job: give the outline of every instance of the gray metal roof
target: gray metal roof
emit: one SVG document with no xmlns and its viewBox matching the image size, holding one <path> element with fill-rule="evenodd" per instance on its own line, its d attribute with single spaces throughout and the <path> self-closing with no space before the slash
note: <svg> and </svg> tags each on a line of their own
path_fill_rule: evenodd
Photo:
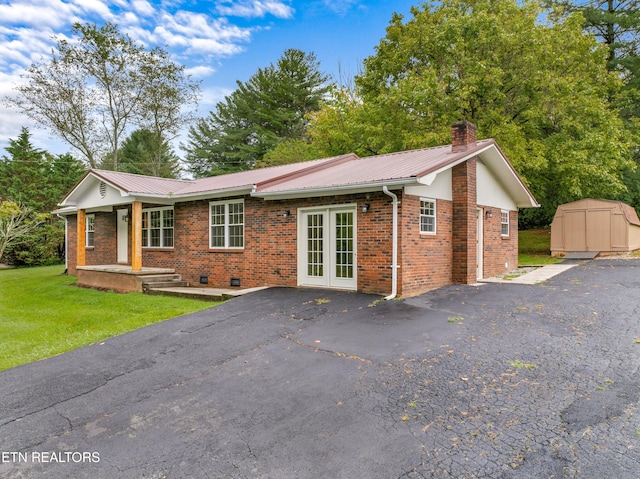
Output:
<svg viewBox="0 0 640 479">
<path fill-rule="evenodd" d="M 85 177 L 92 176 L 110 184 L 128 196 L 183 199 L 230 194 L 252 194 L 259 197 L 276 197 L 301 196 L 307 194 L 337 194 L 344 192 L 395 185 L 416 184 L 429 175 L 451 167 L 474 156 L 480 156 L 496 175 L 501 177 L 506 188 L 520 206 L 537 206 L 535 200 L 497 145 L 494 140 L 482 140 L 462 151 L 452 152 L 451 145 L 406 151 L 361 158 L 354 154 L 345 155 L 229 174 L 194 180 L 178 180 L 101 170 L 90 170 Z M 84 179 L 62 201 L 61 206 L 68 206 L 76 190 L 80 189 Z"/>
</svg>

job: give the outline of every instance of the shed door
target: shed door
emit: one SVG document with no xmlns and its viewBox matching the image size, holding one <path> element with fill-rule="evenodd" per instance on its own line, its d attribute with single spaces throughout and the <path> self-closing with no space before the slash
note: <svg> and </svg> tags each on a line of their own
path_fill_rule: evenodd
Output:
<svg viewBox="0 0 640 479">
<path fill-rule="evenodd" d="M 565 247 L 566 251 L 587 251 L 586 236 L 586 210 L 580 210 L 576 211 L 566 211 L 564 223 Z"/>
<path fill-rule="evenodd" d="M 587 251 L 611 251 L 611 210 L 589 210 L 587 213 L 587 229 L 586 233 L 587 237 Z"/>
<path fill-rule="evenodd" d="M 348 289 L 357 289 L 356 268 L 356 212 L 355 208 L 336 207 L 317 210 L 302 211 L 300 215 L 300 229 L 298 251 L 298 284 L 302 286 L 315 286 Z"/>
</svg>

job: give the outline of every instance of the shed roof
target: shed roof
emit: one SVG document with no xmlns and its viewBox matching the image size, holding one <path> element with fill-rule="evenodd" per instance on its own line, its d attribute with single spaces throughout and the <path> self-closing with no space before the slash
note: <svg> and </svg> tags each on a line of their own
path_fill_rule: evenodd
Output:
<svg viewBox="0 0 640 479">
<path fill-rule="evenodd" d="M 584 209 L 593 208 L 597 205 L 609 207 L 619 206 L 627 222 L 636 225 L 640 225 L 640 219 L 634 207 L 620 201 L 614 200 L 590 198 L 584 198 L 571 202 L 562 204 L 558 206 L 555 215 L 561 214 L 565 211 L 575 209 Z"/>
</svg>

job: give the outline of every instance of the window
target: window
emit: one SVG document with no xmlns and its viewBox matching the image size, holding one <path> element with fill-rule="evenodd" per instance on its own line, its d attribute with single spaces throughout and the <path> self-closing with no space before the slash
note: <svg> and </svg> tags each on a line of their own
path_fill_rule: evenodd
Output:
<svg viewBox="0 0 640 479">
<path fill-rule="evenodd" d="M 174 246 L 174 211 L 173 207 L 146 209 L 142 211 L 142 247 L 170 248 Z"/>
<path fill-rule="evenodd" d="M 420 232 L 428 234 L 436 234 L 436 201 L 432 199 L 427 199 L 421 198 L 420 203 Z"/>
<path fill-rule="evenodd" d="M 501 235 L 504 236 L 509 236 L 509 212 L 504 210 L 501 210 Z"/>
<path fill-rule="evenodd" d="M 95 215 L 86 215 L 86 238 L 85 247 L 94 247 L 95 223 Z"/>
<path fill-rule="evenodd" d="M 210 248 L 244 248 L 244 205 L 243 200 L 236 200 L 234 201 L 210 203 Z"/>
</svg>

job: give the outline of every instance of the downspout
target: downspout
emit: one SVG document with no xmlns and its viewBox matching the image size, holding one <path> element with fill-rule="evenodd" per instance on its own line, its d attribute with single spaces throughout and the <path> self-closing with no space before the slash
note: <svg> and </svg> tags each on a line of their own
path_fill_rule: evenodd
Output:
<svg viewBox="0 0 640 479">
<path fill-rule="evenodd" d="M 390 295 L 385 297 L 384 300 L 393 300 L 397 295 L 397 284 L 398 280 L 397 275 L 398 263 L 398 200 L 397 195 L 389 191 L 387 186 L 383 185 L 383 192 L 392 198 L 392 257 L 392 291 Z"/>
</svg>

